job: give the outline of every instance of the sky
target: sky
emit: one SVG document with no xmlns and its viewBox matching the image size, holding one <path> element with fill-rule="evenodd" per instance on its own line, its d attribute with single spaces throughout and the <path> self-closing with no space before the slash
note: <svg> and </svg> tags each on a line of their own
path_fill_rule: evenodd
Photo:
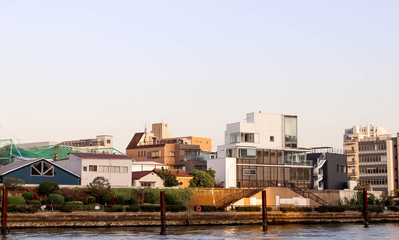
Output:
<svg viewBox="0 0 399 240">
<path fill-rule="evenodd" d="M 398 89 L 399 81 L 399 1 L 345 1 L 252 1 L 206 1 L 167 0 L 153 1 L 118 0 L 114 1 L 88 0 L 47 1 L 39 0 L 0 0 L 0 139 L 12 138 L 17 143 L 41 141 L 58 141 L 89 138 L 104 134 L 114 135 L 114 146 L 123 152 L 133 135 L 155 122 L 167 122 L 171 133 L 175 136 L 189 135 L 212 138 L 213 148 L 224 143 L 224 133 L 227 123 L 243 121 L 249 112 L 279 113 L 298 115 L 299 145 L 303 147 L 329 146 L 341 149 L 344 129 L 357 125 L 371 124 L 384 127 L 391 134 L 399 133 Z"/>
</svg>

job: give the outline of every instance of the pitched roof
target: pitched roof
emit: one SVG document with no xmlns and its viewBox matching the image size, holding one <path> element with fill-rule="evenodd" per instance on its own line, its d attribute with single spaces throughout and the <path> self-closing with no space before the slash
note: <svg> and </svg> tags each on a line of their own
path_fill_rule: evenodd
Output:
<svg viewBox="0 0 399 240">
<path fill-rule="evenodd" d="M 138 180 L 147 175 L 154 172 L 155 171 L 140 171 L 138 172 L 132 172 L 132 179 Z"/>
<path fill-rule="evenodd" d="M 130 159 L 131 161 L 131 158 L 127 156 L 119 154 L 100 154 L 82 153 L 70 153 L 70 155 L 74 155 L 81 158 L 90 159 Z"/>
<path fill-rule="evenodd" d="M 135 133 L 135 135 L 134 135 L 126 149 L 130 149 L 135 148 L 141 139 L 144 134 L 144 132 L 138 132 L 140 133 Z"/>
<path fill-rule="evenodd" d="M 29 160 L 24 160 L 16 161 L 14 162 L 0 167 L 0 176 L 4 175 L 8 173 L 16 170 L 21 168 L 32 164 L 39 161 L 45 161 L 61 169 L 78 177 L 80 177 L 80 176 L 63 167 L 56 164 L 54 162 L 47 159 L 41 158 L 37 158 L 39 159 Z"/>
</svg>

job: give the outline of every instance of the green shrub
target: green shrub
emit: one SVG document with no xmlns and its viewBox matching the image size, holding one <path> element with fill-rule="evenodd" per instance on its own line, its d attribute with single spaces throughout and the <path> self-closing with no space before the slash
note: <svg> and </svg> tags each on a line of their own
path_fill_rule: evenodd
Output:
<svg viewBox="0 0 399 240">
<path fill-rule="evenodd" d="M 110 194 L 106 194 L 102 196 L 102 202 L 105 203 L 109 204 L 111 202 L 112 198 Z"/>
<path fill-rule="evenodd" d="M 138 212 L 140 209 L 141 208 L 137 205 L 132 205 L 126 208 L 126 212 Z"/>
<path fill-rule="evenodd" d="M 176 202 L 173 195 L 169 193 L 167 195 L 165 192 L 165 201 L 166 205 L 176 205 Z"/>
<path fill-rule="evenodd" d="M 8 206 L 8 207 L 7 211 L 11 213 L 33 213 L 37 212 L 40 208 L 40 206 L 34 205 L 16 205 L 12 206 Z"/>
<path fill-rule="evenodd" d="M 261 211 L 261 207 L 235 207 L 235 211 L 252 212 L 257 211 Z"/>
<path fill-rule="evenodd" d="M 26 200 L 33 200 L 33 193 L 29 192 L 24 192 L 22 195 L 22 197 Z"/>
<path fill-rule="evenodd" d="M 343 212 L 347 209 L 346 208 L 345 206 L 321 206 L 315 209 L 319 212 Z"/>
<path fill-rule="evenodd" d="M 52 200 L 53 204 L 63 204 L 64 202 L 64 197 L 62 195 L 51 193 L 50 195 L 49 193 L 48 200 L 50 203 Z"/>
<path fill-rule="evenodd" d="M 104 206 L 100 204 L 96 203 L 92 204 L 90 204 L 86 206 L 85 207 L 86 210 L 91 211 L 104 211 Z M 96 209 L 96 206 L 100 207 L 98 208 L 100 209 Z"/>
<path fill-rule="evenodd" d="M 73 212 L 74 209 L 72 205 L 63 205 L 61 206 L 57 209 L 61 212 Z"/>
<path fill-rule="evenodd" d="M 388 206 L 393 206 L 394 202 L 393 199 L 389 198 L 386 200 L 386 201 L 385 205 Z"/>
<path fill-rule="evenodd" d="M 399 212 L 399 206 L 393 206 L 389 208 L 391 209 L 390 210 L 395 212 Z"/>
<path fill-rule="evenodd" d="M 132 196 L 131 198 L 125 201 L 125 204 L 128 205 L 137 205 L 138 204 L 138 200 L 134 197 Z"/>
<path fill-rule="evenodd" d="M 65 200 L 64 198 L 65 202 L 70 202 L 74 201 L 74 200 L 73 196 L 67 195 L 69 196 L 65 196 Z"/>
<path fill-rule="evenodd" d="M 166 205 L 166 211 L 171 212 L 182 212 L 187 211 L 187 207 L 182 205 Z"/>
<path fill-rule="evenodd" d="M 146 212 L 159 212 L 160 210 L 160 206 L 158 205 L 142 205 L 140 208 L 141 211 Z"/>
<path fill-rule="evenodd" d="M 200 206 L 201 208 L 201 212 L 224 212 L 226 209 L 223 207 L 206 206 L 205 206 Z M 197 207 L 199 206 L 194 206 L 194 211 L 197 211 Z"/>
<path fill-rule="evenodd" d="M 32 205 L 42 205 L 40 201 L 38 200 L 27 200 L 27 202 L 26 200 L 27 204 Z"/>
<path fill-rule="evenodd" d="M 39 193 L 48 195 L 49 194 L 55 191 L 55 190 L 59 190 L 59 186 L 58 183 L 50 181 L 44 181 L 46 182 L 42 182 L 39 186 Z"/>
<path fill-rule="evenodd" d="M 384 206 L 377 206 L 373 205 L 375 206 L 368 206 L 369 213 L 370 212 L 383 213 L 384 209 Z"/>
<path fill-rule="evenodd" d="M 280 207 L 280 211 L 285 213 L 286 212 L 310 212 L 314 210 L 310 207 Z"/>
<path fill-rule="evenodd" d="M 125 198 L 122 196 L 117 196 L 117 200 L 116 198 L 117 202 L 117 204 L 122 205 L 125 203 Z"/>
<path fill-rule="evenodd" d="M 93 196 L 89 196 L 87 200 L 87 203 L 90 204 L 96 203 L 96 198 Z"/>
<path fill-rule="evenodd" d="M 61 191 L 59 190 L 55 190 L 51 193 L 56 194 L 62 195 Z"/>
<path fill-rule="evenodd" d="M 395 206 L 399 206 L 399 200 L 394 200 Z"/>
<path fill-rule="evenodd" d="M 21 196 L 9 196 L 8 199 L 8 204 L 11 205 L 26 205 L 26 203 L 25 199 Z"/>
<path fill-rule="evenodd" d="M 123 212 L 123 206 L 115 205 L 107 209 L 107 212 Z"/>
<path fill-rule="evenodd" d="M 69 202 L 65 202 L 63 206 L 71 206 L 74 211 L 81 210 L 82 210 L 83 206 L 83 203 L 79 201 L 73 201 Z"/>
</svg>

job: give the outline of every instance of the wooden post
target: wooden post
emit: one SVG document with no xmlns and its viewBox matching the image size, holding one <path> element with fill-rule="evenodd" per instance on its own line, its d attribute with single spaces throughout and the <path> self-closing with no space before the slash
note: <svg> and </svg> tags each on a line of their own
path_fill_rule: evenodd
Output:
<svg viewBox="0 0 399 240">
<path fill-rule="evenodd" d="M 8 195 L 8 189 L 5 187 L 3 187 L 2 192 L 3 192 L 2 201 L 2 209 L 1 226 L 1 234 L 6 234 L 8 231 L 9 233 L 9 228 L 7 228 L 7 213 Z"/>
<path fill-rule="evenodd" d="M 363 207 L 364 223 L 364 227 L 368 227 L 369 223 L 368 210 L 368 206 L 367 193 L 367 189 L 365 189 L 367 188 L 363 189 Z"/>
<path fill-rule="evenodd" d="M 262 192 L 262 209 L 263 231 L 266 231 L 267 229 L 267 207 L 266 192 L 264 189 Z"/>
<path fill-rule="evenodd" d="M 161 235 L 165 235 L 166 233 L 166 214 L 165 191 L 161 191 L 160 194 L 160 205 L 161 223 Z"/>
</svg>

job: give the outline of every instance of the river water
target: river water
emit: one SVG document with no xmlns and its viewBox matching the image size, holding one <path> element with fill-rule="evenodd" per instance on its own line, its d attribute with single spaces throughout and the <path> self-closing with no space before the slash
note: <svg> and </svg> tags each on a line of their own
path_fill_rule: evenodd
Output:
<svg viewBox="0 0 399 240">
<path fill-rule="evenodd" d="M 178 226 L 172 226 L 167 228 L 166 235 L 160 235 L 160 227 L 154 227 L 92 228 L 82 228 L 74 229 L 70 228 L 60 229 L 14 229 L 2 239 L 12 240 L 29 239 L 37 240 L 42 239 L 68 240 L 73 239 L 113 240 L 132 239 L 236 239 L 352 239 L 399 239 L 399 223 L 385 223 L 383 224 L 371 224 L 368 228 L 364 228 L 362 224 L 323 224 L 301 225 L 297 224 L 283 225 L 269 225 L 267 233 L 263 233 L 261 225 L 240 225 L 228 226 L 224 225 L 212 226 L 192 226 L 188 227 Z"/>
</svg>

